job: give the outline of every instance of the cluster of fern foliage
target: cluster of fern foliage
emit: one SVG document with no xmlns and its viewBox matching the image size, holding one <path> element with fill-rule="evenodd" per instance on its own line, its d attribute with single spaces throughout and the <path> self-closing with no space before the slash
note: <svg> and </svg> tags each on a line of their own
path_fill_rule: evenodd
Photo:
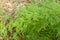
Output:
<svg viewBox="0 0 60 40">
<path fill-rule="evenodd" d="M 10 19 L 10 23 L 6 26 L 4 24 L 4 17 L 2 23 L 0 23 L 0 37 L 1 35 L 3 39 L 6 40 L 60 40 L 60 3 L 55 1 L 50 0 L 42 1 L 36 0 L 38 1 L 35 1 L 29 4 L 24 7 L 19 8 L 15 14 L 14 16 L 17 17 L 13 19 L 13 18 Z M 34 2 L 35 2 L 35 3 L 34 4 Z M 37 2 L 38 2 L 38 3 L 37 4 Z M 1 10 L 0 9 L 0 11 L 1 11 Z"/>
</svg>

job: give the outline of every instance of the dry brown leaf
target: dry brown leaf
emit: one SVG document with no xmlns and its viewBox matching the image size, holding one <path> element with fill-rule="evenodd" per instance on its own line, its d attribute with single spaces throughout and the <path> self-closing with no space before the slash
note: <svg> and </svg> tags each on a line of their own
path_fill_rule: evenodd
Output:
<svg viewBox="0 0 60 40">
<path fill-rule="evenodd" d="M 0 35 L 0 40 L 4 40 L 3 39 Z"/>
</svg>

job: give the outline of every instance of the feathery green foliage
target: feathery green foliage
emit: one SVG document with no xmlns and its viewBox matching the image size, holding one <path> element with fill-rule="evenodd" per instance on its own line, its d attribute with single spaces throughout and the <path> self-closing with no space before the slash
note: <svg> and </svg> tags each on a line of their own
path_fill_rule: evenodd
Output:
<svg viewBox="0 0 60 40">
<path fill-rule="evenodd" d="M 10 19 L 10 23 L 6 26 L 5 27 L 3 22 L 0 28 L 0 35 L 5 39 L 3 40 L 8 40 L 6 39 L 11 40 L 60 40 L 60 3 L 55 2 L 50 0 L 51 1 L 47 1 L 35 4 L 36 3 L 33 3 L 29 4 L 24 7 L 19 8 L 15 14 L 16 18 L 14 19 Z"/>
</svg>

